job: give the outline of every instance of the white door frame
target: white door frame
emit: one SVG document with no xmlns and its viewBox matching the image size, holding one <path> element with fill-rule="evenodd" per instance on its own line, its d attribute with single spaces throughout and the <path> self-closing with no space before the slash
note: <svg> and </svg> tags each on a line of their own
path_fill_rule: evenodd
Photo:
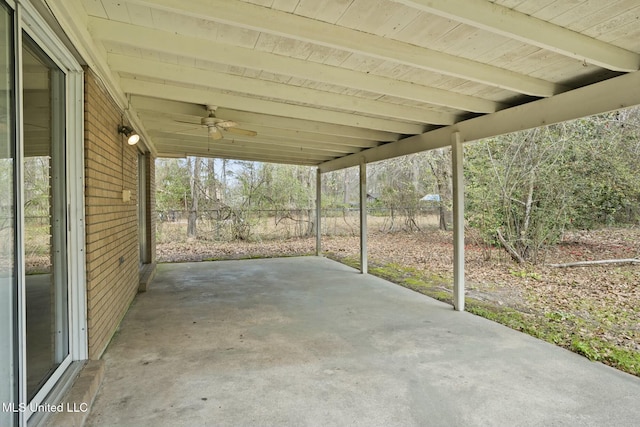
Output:
<svg viewBox="0 0 640 427">
<path fill-rule="evenodd" d="M 16 164 L 19 190 L 16 199 L 19 214 L 16 222 L 18 249 L 16 256 L 16 263 L 19 284 L 18 295 L 18 331 L 19 393 L 16 403 L 27 403 L 25 411 L 20 413 L 20 425 L 25 425 L 32 413 L 31 408 L 27 401 L 26 382 L 26 309 L 24 257 L 24 211 L 22 207 L 24 200 L 24 173 L 21 161 L 24 157 L 24 136 L 22 116 L 23 106 L 22 99 L 23 83 L 21 74 L 22 64 L 21 52 L 22 46 L 22 31 L 28 34 L 49 57 L 65 73 L 65 99 L 66 107 L 65 122 L 66 132 L 65 151 L 66 157 L 67 269 L 69 332 L 69 354 L 30 402 L 34 404 L 41 404 L 73 360 L 87 360 L 88 353 L 86 310 L 85 233 L 84 190 L 84 92 L 83 88 L 84 76 L 82 68 L 78 62 L 40 16 L 28 0 L 19 0 L 8 3 L 15 8 L 17 25 L 15 29 L 17 74 L 16 114 L 18 144 Z"/>
</svg>

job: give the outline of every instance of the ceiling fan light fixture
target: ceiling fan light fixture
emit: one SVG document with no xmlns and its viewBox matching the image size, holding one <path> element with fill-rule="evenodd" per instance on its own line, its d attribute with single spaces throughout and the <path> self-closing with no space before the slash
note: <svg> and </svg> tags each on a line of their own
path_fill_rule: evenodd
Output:
<svg viewBox="0 0 640 427">
<path fill-rule="evenodd" d="M 216 117 L 215 114 L 216 107 L 207 105 L 208 115 L 201 118 L 200 122 L 203 127 L 207 127 L 208 131 L 208 136 L 212 139 L 219 140 L 224 138 L 224 132 L 229 132 L 247 136 L 255 136 L 258 134 L 254 131 L 237 128 L 238 124 L 237 122 L 231 120 L 221 119 Z"/>
<path fill-rule="evenodd" d="M 214 140 L 219 140 L 223 138 L 223 136 L 221 130 L 216 127 L 218 126 L 212 125 L 213 126 L 208 126 L 208 137 Z"/>
</svg>

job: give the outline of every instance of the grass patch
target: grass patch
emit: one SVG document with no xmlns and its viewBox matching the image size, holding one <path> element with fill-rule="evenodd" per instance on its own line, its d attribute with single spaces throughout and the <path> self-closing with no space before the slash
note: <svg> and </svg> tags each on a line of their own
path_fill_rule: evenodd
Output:
<svg viewBox="0 0 640 427">
<path fill-rule="evenodd" d="M 358 258 L 347 256 L 341 257 L 341 258 L 331 253 L 326 253 L 328 254 L 324 254 L 329 258 L 338 261 L 348 266 L 356 269 L 360 269 L 360 262 Z"/>
<path fill-rule="evenodd" d="M 426 273 L 414 268 L 406 267 L 396 263 L 380 263 L 375 261 L 370 263 L 368 270 L 369 274 L 379 277 L 446 303 L 453 304 L 452 292 L 443 287 L 447 285 L 440 275 Z M 359 259 L 349 256 L 341 257 L 331 253 L 326 253 L 327 257 L 354 268 L 360 268 L 360 263 Z"/>
<path fill-rule="evenodd" d="M 389 281 L 449 304 L 453 304 L 453 300 L 452 291 L 447 288 L 451 286 L 441 276 L 395 263 L 381 263 L 372 261 L 368 269 L 369 274 Z M 327 257 L 356 269 L 360 269 L 360 262 L 358 258 L 347 256 L 339 256 L 333 253 L 325 253 Z"/>
<path fill-rule="evenodd" d="M 557 344 L 556 340 L 558 339 L 557 335 L 558 331 L 541 328 L 539 324 L 535 321 L 535 316 L 527 313 L 523 313 L 514 309 L 494 306 L 485 302 L 478 301 L 470 298 L 465 298 L 466 307 L 466 311 L 504 325 L 516 330 L 541 339 L 549 338 L 549 341 Z"/>
<path fill-rule="evenodd" d="M 591 360 L 601 362 L 636 376 L 640 376 L 640 353 L 603 340 L 597 336 L 598 323 L 583 319 L 569 311 L 555 311 L 544 313 L 525 313 L 509 307 L 505 307 L 468 297 L 465 298 L 466 310 L 471 313 L 485 318 L 580 354 Z M 393 263 L 372 262 L 368 273 L 449 304 L 453 304 L 449 281 L 438 275 Z M 354 268 L 360 268 L 359 258 L 351 257 L 342 257 L 328 252 L 325 256 Z M 604 313 L 589 311 L 597 317 L 603 317 Z M 580 331 L 580 337 L 577 336 L 576 331 Z M 527 277 L 536 278 L 527 273 Z"/>
<path fill-rule="evenodd" d="M 584 356 L 593 361 L 600 361 L 606 364 L 640 377 L 640 353 L 629 349 L 619 347 L 598 338 L 587 339 L 575 338 L 572 342 L 570 348 L 573 351 Z"/>
<path fill-rule="evenodd" d="M 523 313 L 513 309 L 498 307 L 472 300 L 467 299 L 467 311 L 543 340 L 575 352 L 593 361 L 598 361 L 636 376 L 640 376 L 640 353 L 636 351 L 607 342 L 595 335 L 596 325 L 579 318 L 570 313 L 562 312 L 550 312 L 542 315 Z M 584 331 L 579 338 L 576 334 L 577 330 Z"/>
</svg>

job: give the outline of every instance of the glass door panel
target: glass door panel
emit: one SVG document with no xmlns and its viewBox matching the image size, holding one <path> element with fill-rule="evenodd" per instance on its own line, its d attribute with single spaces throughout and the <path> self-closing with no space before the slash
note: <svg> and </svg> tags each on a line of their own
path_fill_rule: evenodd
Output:
<svg viewBox="0 0 640 427">
<path fill-rule="evenodd" d="M 16 226 L 15 185 L 15 108 L 15 96 L 13 33 L 13 12 L 0 0 L 0 344 L 0 402 L 6 404 L 16 402 L 15 364 L 16 356 L 15 349 L 17 302 L 16 252 L 15 241 Z M 14 414 L 10 411 L 0 410 L 0 426 L 13 426 Z"/>
<path fill-rule="evenodd" d="M 146 216 L 146 211 L 147 207 L 146 200 L 147 195 L 146 178 L 146 154 L 138 153 L 138 189 L 137 193 L 138 201 L 138 214 L 139 246 L 139 264 L 141 268 L 144 263 L 149 263 L 147 245 L 147 236 L 148 230 Z"/>
<path fill-rule="evenodd" d="M 23 62 L 24 196 L 25 253 L 26 349 L 27 394 L 29 401 L 69 353 L 68 330 L 67 239 L 65 163 L 65 123 L 64 74 L 27 35 L 23 34 Z"/>
</svg>

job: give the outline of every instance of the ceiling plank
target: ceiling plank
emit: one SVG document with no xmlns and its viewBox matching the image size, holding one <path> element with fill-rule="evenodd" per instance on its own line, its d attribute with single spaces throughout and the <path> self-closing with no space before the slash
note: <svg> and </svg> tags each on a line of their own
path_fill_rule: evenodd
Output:
<svg viewBox="0 0 640 427">
<path fill-rule="evenodd" d="M 321 143 L 293 141 L 277 138 L 263 137 L 259 136 L 255 137 L 237 136 L 226 135 L 226 139 L 242 142 L 251 143 L 257 146 L 274 147 L 278 147 L 288 150 L 321 154 L 325 153 L 332 156 L 339 156 L 356 152 L 361 150 L 357 148 L 341 146 L 336 144 L 327 144 Z M 198 136 L 191 134 L 180 134 L 164 132 L 149 132 L 154 137 L 154 141 L 190 141 L 202 144 L 203 143 L 216 142 L 209 140 L 207 136 L 202 136 L 207 133 L 204 129 L 205 133 Z"/>
<path fill-rule="evenodd" d="M 147 97 L 134 95 L 129 98 L 131 103 L 141 115 L 147 112 L 161 113 L 164 115 L 171 115 L 191 117 L 203 117 L 207 115 L 207 110 L 205 105 L 170 100 L 153 97 Z"/>
<path fill-rule="evenodd" d="M 212 140 L 208 142 L 189 140 L 173 140 L 161 139 L 159 145 L 160 149 L 164 148 L 169 148 L 174 146 L 189 150 L 193 149 L 196 150 L 203 149 L 208 151 L 212 151 L 232 153 L 254 154 L 259 155 L 263 154 L 275 157 L 280 156 L 287 156 L 290 158 L 298 158 L 303 160 L 324 161 L 336 158 L 338 156 L 325 153 L 319 153 L 308 151 L 296 151 L 284 150 L 271 146 L 262 146 L 230 139 Z"/>
<path fill-rule="evenodd" d="M 387 142 L 399 140 L 399 135 L 395 133 L 362 128 L 324 123 L 320 122 L 282 117 L 266 114 L 247 112 L 224 108 L 218 108 L 217 113 L 222 118 L 253 126 L 257 125 L 277 129 L 285 129 L 290 131 L 319 136 L 328 136 L 333 138 L 328 142 L 338 142 L 333 137 L 358 140 L 363 139 L 357 145 L 355 140 L 348 143 L 357 146 L 369 146 L 373 140 Z M 132 95 L 131 103 L 142 115 L 165 116 L 179 115 L 188 120 L 205 116 L 207 111 L 203 105 L 136 95 Z M 199 123 L 199 118 L 195 123 Z"/>
<path fill-rule="evenodd" d="M 367 128 L 403 134 L 421 134 L 424 130 L 422 125 L 393 121 L 347 113 L 325 110 L 304 106 L 281 103 L 259 99 L 238 96 L 206 90 L 183 87 L 169 84 L 148 82 L 130 78 L 121 78 L 121 86 L 125 93 L 152 97 L 159 94 L 164 98 L 178 101 L 209 105 L 223 105 L 230 108 L 260 113 L 266 113 L 278 116 L 289 117 L 306 120 L 312 120 L 342 125 Z"/>
<path fill-rule="evenodd" d="M 125 110 L 125 115 L 142 137 L 140 144 L 146 146 L 152 154 L 156 154 L 155 148 L 144 127 L 137 119 L 135 112 L 126 108 L 127 104 L 126 96 L 121 90 L 117 76 L 110 70 L 106 60 L 106 52 L 103 46 L 95 42 L 88 29 L 88 23 L 89 19 L 82 1 L 78 0 L 52 0 L 45 3 L 65 32 L 74 48 L 90 68 L 94 70 L 103 82 L 108 92 L 119 107 Z"/>
<path fill-rule="evenodd" d="M 316 166 L 321 162 L 310 160 L 301 160 L 297 158 L 282 157 L 262 156 L 258 158 L 256 156 L 248 155 L 241 153 L 231 153 L 199 151 L 189 151 L 183 150 L 179 149 L 167 150 L 163 150 L 158 157 L 163 158 L 185 158 L 190 156 L 197 157 L 223 159 L 257 162 L 288 164 L 306 166 Z"/>
<path fill-rule="evenodd" d="M 399 132 L 394 131 L 355 127 L 354 125 L 340 125 L 320 122 L 316 120 L 302 120 L 294 118 L 281 117 L 267 114 L 261 114 L 224 108 L 219 108 L 217 112 L 220 116 L 234 121 L 243 122 L 275 128 L 278 128 L 343 137 L 363 139 L 367 145 L 371 140 L 385 142 L 395 141 L 399 139 Z"/>
<path fill-rule="evenodd" d="M 185 84 L 192 84 L 215 89 L 243 93 L 248 95 L 259 96 L 286 101 L 313 105 L 333 109 L 380 116 L 381 117 L 439 125 L 448 125 L 456 122 L 456 116 L 452 114 L 426 110 L 426 109 L 395 104 L 302 87 L 234 75 L 198 68 L 190 67 L 128 56 L 109 54 L 108 59 L 109 64 L 113 70 L 126 73 Z"/>
<path fill-rule="evenodd" d="M 462 140 L 466 142 L 557 123 L 565 121 L 602 113 L 640 104 L 640 91 L 628 89 L 640 87 L 640 71 L 637 71 L 557 95 L 553 97 L 539 100 L 491 114 L 463 121 L 451 126 L 444 127 L 392 143 L 383 145 L 324 163 L 319 167 L 323 173 L 357 165 L 363 161 L 372 162 L 442 147 L 450 145 L 452 133 L 460 132 Z"/>
<path fill-rule="evenodd" d="M 285 133 L 277 134 L 273 133 L 271 134 L 258 131 L 257 137 L 251 137 L 233 134 L 241 140 L 245 140 L 249 138 L 253 138 L 258 141 L 274 145 L 278 145 L 296 147 L 307 147 L 320 148 L 324 150 L 345 153 L 350 153 L 361 149 L 370 148 L 380 145 L 380 143 L 372 141 L 366 144 L 363 140 L 354 140 L 353 144 L 345 143 L 328 142 L 319 138 L 316 140 L 298 138 L 296 134 L 292 137 Z M 169 138 L 178 135 L 197 135 L 196 130 L 192 130 L 186 133 L 179 131 L 173 131 L 169 129 L 161 129 L 156 130 L 149 132 L 152 137 L 162 137 Z M 151 122 L 150 126 L 154 126 L 155 122 Z M 255 130 L 255 127 L 251 126 L 251 130 Z M 204 129 L 200 129 L 199 132 L 204 132 Z"/>
<path fill-rule="evenodd" d="M 627 72 L 637 71 L 640 67 L 640 55 L 568 29 L 488 1 L 448 0 L 391 0 L 419 10 L 437 15 L 530 44 L 582 61 L 612 70 Z"/>
<path fill-rule="evenodd" d="M 90 18 L 91 31 L 96 38 L 133 46 L 143 49 L 154 50 L 162 49 L 162 52 L 213 62 L 223 62 L 231 66 L 261 70 L 271 73 L 316 81 L 374 93 L 477 113 L 491 113 L 506 107 L 497 102 L 413 83 L 368 73 L 356 71 L 250 49 L 217 43 L 212 41 L 171 33 L 158 29 L 146 28 L 130 24 L 109 21 L 102 19 Z"/>
<path fill-rule="evenodd" d="M 560 85 L 493 66 L 391 39 L 374 35 L 327 23 L 236 0 L 192 0 L 188 2 L 181 0 L 131 0 L 132 2 L 171 12 L 268 33 L 293 39 L 403 64 L 423 69 L 529 95 L 543 97 L 551 96 L 564 90 Z"/>
<path fill-rule="evenodd" d="M 257 132 L 259 136 L 275 138 L 280 140 L 326 146 L 335 148 L 342 147 L 348 150 L 356 148 L 370 148 L 379 145 L 381 142 L 370 140 L 332 136 L 286 129 L 280 129 L 252 124 L 248 124 L 249 129 Z"/>
<path fill-rule="evenodd" d="M 233 149 L 218 147 L 207 147 L 206 145 L 200 148 L 194 147 L 184 147 L 177 145 L 171 145 L 169 146 L 160 146 L 158 151 L 161 158 L 165 155 L 172 156 L 178 154 L 182 154 L 186 156 L 195 156 L 217 158 L 225 158 L 242 160 L 263 162 L 286 163 L 305 165 L 316 165 L 321 163 L 327 158 L 316 158 L 309 156 L 301 156 L 291 155 L 286 152 L 277 153 L 252 150 L 238 149 Z"/>
<path fill-rule="evenodd" d="M 374 147 L 380 144 L 378 141 L 319 134 L 286 129 L 280 129 L 272 127 L 268 127 L 247 123 L 241 123 L 239 127 L 245 129 L 256 131 L 259 137 L 267 137 L 292 142 L 290 143 L 323 145 L 333 149 L 343 149 L 347 151 L 356 148 L 369 148 Z M 166 118 L 158 117 L 155 112 L 139 111 L 140 116 L 144 123 L 152 129 L 149 133 L 152 137 L 162 133 L 183 133 L 187 129 L 186 133 L 197 132 L 193 129 L 203 130 L 199 118 L 195 118 L 192 122 L 192 127 L 188 128 L 190 124 L 184 123 L 180 123 L 168 122 Z"/>
</svg>

